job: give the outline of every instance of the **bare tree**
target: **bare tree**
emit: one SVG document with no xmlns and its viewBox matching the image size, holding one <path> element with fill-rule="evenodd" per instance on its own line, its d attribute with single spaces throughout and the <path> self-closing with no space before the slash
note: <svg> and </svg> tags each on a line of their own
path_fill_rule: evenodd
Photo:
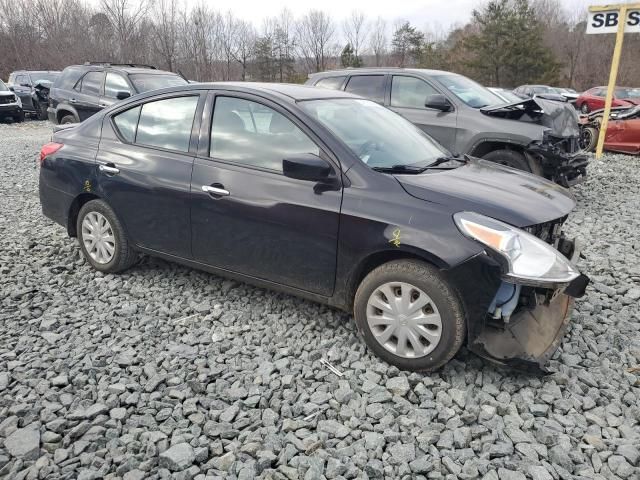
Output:
<svg viewBox="0 0 640 480">
<path fill-rule="evenodd" d="M 305 61 L 309 70 L 315 72 L 326 70 L 329 58 L 335 49 L 331 42 L 333 41 L 335 30 L 334 23 L 328 14 L 322 11 L 316 10 L 311 10 L 299 20 L 296 30 L 297 36 L 297 43 L 299 50 L 301 56 Z"/>
<path fill-rule="evenodd" d="M 388 42 L 386 32 L 387 27 L 386 22 L 382 17 L 378 17 L 373 24 L 369 40 L 369 44 L 375 58 L 375 66 L 381 66 L 382 62 L 387 50 Z"/>
<path fill-rule="evenodd" d="M 360 59 L 365 42 L 368 35 L 367 21 L 365 15 L 361 11 L 353 10 L 349 17 L 344 20 L 343 25 L 343 32 L 347 41 L 351 46 L 356 60 Z"/>
<path fill-rule="evenodd" d="M 133 44 L 132 40 L 136 35 L 138 27 L 145 17 L 148 8 L 148 4 L 146 0 L 101 0 L 101 5 L 102 9 L 107 16 L 113 28 L 115 37 L 118 41 L 118 51 L 121 61 L 127 61 L 135 50 L 140 48 L 140 45 Z"/>
<path fill-rule="evenodd" d="M 175 67 L 176 53 L 178 42 L 178 21 L 177 0 L 158 0 L 154 7 L 154 14 L 156 21 L 153 26 L 155 40 L 154 44 L 155 48 L 164 60 L 166 66 L 171 72 Z"/>
<path fill-rule="evenodd" d="M 235 44 L 232 53 L 234 59 L 241 67 L 241 80 L 245 81 L 249 63 L 253 58 L 256 39 L 256 33 L 253 25 L 245 21 L 239 21 L 236 25 L 235 31 L 236 35 L 234 40 Z"/>
</svg>

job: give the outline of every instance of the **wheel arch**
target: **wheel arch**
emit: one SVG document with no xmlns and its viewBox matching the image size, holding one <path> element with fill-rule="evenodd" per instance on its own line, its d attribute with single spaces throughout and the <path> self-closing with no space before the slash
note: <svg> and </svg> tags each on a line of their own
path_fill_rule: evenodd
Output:
<svg viewBox="0 0 640 480">
<path fill-rule="evenodd" d="M 474 145 L 470 155 L 481 158 L 493 151 L 506 149 L 507 150 L 512 150 L 520 153 L 524 153 L 525 149 L 523 145 L 508 142 L 499 140 L 483 140 Z"/>
<path fill-rule="evenodd" d="M 58 108 L 56 112 L 56 120 L 58 124 L 59 124 L 63 117 L 67 115 L 73 115 L 76 119 L 80 119 L 76 111 L 71 107 L 65 106 L 62 108 Z"/>
<path fill-rule="evenodd" d="M 81 208 L 87 203 L 92 200 L 102 198 L 97 195 L 93 193 L 84 192 L 75 197 L 70 206 L 67 219 L 67 232 L 70 237 L 77 237 L 77 218 Z"/>
<path fill-rule="evenodd" d="M 399 260 L 415 260 L 424 262 L 433 266 L 439 269 L 444 269 L 448 267 L 446 263 L 440 258 L 430 252 L 422 251 L 419 252 L 415 251 L 394 249 L 392 250 L 383 250 L 372 253 L 362 259 L 352 271 L 347 287 L 345 302 L 348 310 L 353 311 L 354 300 L 356 292 L 363 279 L 372 271 L 376 268 L 388 262 Z"/>
</svg>

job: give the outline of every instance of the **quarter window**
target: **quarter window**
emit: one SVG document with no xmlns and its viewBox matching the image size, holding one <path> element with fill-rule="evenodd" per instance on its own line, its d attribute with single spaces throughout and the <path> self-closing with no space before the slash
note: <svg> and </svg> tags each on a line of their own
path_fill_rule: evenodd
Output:
<svg viewBox="0 0 640 480">
<path fill-rule="evenodd" d="M 337 76 L 335 77 L 329 77 L 319 80 L 314 86 L 329 89 L 340 90 L 346 76 Z"/>
<path fill-rule="evenodd" d="M 347 85 L 345 90 L 354 94 L 359 95 L 377 102 L 382 103 L 384 102 L 384 85 L 385 77 L 382 75 L 357 75 L 351 77 Z"/>
<path fill-rule="evenodd" d="M 125 92 L 130 93 L 130 88 L 127 82 L 123 76 L 115 73 L 108 72 L 106 75 L 105 87 L 105 91 L 104 96 L 111 98 L 117 98 L 117 92 Z"/>
<path fill-rule="evenodd" d="M 83 77 L 81 81 L 81 85 L 80 89 L 81 93 L 89 95 L 99 95 L 102 87 L 102 83 L 104 76 L 103 72 L 94 71 L 88 73 Z"/>
<path fill-rule="evenodd" d="M 424 109 L 426 98 L 431 95 L 440 93 L 424 81 L 418 78 L 403 76 L 393 76 L 391 94 L 391 106 L 399 107 L 418 108 Z"/>
<path fill-rule="evenodd" d="M 311 153 L 319 156 L 320 151 L 317 145 L 299 128 L 285 116 L 266 106 L 252 101 L 228 97 L 216 97 L 211 133 L 210 156 L 219 159 L 281 172 L 283 159 L 300 154 Z"/>
<path fill-rule="evenodd" d="M 133 108 L 114 116 L 114 122 L 119 132 L 126 141 L 133 143 L 135 140 L 136 130 L 140 114 L 141 106 Z"/>
<path fill-rule="evenodd" d="M 137 133 L 135 137 L 136 143 L 179 151 L 188 152 L 195 113 L 199 98 L 198 96 L 186 96 L 155 101 L 143 104 L 138 124 Z"/>
</svg>

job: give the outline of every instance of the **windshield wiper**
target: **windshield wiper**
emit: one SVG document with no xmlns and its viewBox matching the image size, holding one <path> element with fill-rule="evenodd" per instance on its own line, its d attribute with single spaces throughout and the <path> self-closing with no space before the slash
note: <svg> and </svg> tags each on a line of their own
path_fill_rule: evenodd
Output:
<svg viewBox="0 0 640 480">
<path fill-rule="evenodd" d="M 395 165 L 388 167 L 372 167 L 372 170 L 379 172 L 388 173 L 420 173 L 425 171 L 428 167 L 419 167 L 401 164 L 397 164 L 399 165 Z"/>
</svg>

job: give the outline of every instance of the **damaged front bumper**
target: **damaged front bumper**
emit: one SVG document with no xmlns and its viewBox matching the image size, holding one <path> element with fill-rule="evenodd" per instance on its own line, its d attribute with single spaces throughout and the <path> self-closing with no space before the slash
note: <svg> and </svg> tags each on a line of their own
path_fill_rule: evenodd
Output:
<svg viewBox="0 0 640 480">
<path fill-rule="evenodd" d="M 500 267 L 489 255 L 479 255 L 452 273 L 452 279 L 458 286 L 464 299 L 467 316 L 467 343 L 469 350 L 493 362 L 539 373 L 547 373 L 546 364 L 558 348 L 570 322 L 574 299 L 584 295 L 589 278 L 582 274 L 566 285 L 532 285 L 519 284 L 511 278 L 507 281 L 502 278 Z M 574 241 L 563 238 L 559 250 L 573 260 L 578 258 L 579 250 Z"/>
<path fill-rule="evenodd" d="M 582 182 L 586 180 L 587 174 L 588 156 L 579 150 L 578 143 L 579 138 L 568 138 L 553 140 L 547 134 L 542 142 L 535 142 L 529 145 L 525 151 L 527 155 L 534 156 L 539 159 L 543 169 L 543 175 L 555 182 L 567 188 Z M 574 151 L 576 153 L 567 153 Z"/>
</svg>

